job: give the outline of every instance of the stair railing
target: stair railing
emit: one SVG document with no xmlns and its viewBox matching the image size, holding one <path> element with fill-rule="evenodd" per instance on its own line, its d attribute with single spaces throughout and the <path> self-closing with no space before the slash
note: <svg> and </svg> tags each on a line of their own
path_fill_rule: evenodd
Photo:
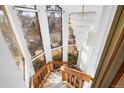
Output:
<svg viewBox="0 0 124 93">
<path fill-rule="evenodd" d="M 51 71 L 55 71 L 59 69 L 60 71 L 61 69 L 62 77 L 62 81 L 68 85 L 70 87 L 75 87 L 77 88 L 82 87 L 82 86 L 84 82 L 82 81 L 85 81 L 90 82 L 88 81 L 92 80 L 91 76 L 88 75 L 82 72 L 75 69 L 67 68 L 69 67 L 71 67 L 69 66 L 73 64 L 71 64 L 67 62 L 50 62 L 46 64 L 42 67 L 41 66 L 41 70 L 40 68 L 31 79 L 31 87 L 36 88 L 42 88 L 44 83 L 48 77 Z"/>
<path fill-rule="evenodd" d="M 42 67 L 41 66 L 41 70 L 40 68 L 31 79 L 31 87 L 35 88 L 39 88 L 43 87 L 43 85 L 50 73 L 52 71 L 58 70 L 59 66 L 61 68 L 61 66 L 67 65 L 68 67 L 68 62 L 50 62 L 46 64 Z M 60 69 L 60 70 L 61 70 L 62 69 Z"/>
<path fill-rule="evenodd" d="M 89 75 L 88 75 L 85 73 L 74 69 L 62 66 L 61 68 L 62 80 L 68 87 L 75 88 L 82 88 L 84 83 L 84 81 L 89 82 L 90 82 L 94 79 Z"/>
<path fill-rule="evenodd" d="M 43 86 L 43 84 L 49 75 L 51 71 L 50 64 L 51 63 L 48 63 L 44 65 L 40 70 L 36 72 L 34 76 L 32 78 L 32 87 L 35 88 L 39 88 Z"/>
</svg>

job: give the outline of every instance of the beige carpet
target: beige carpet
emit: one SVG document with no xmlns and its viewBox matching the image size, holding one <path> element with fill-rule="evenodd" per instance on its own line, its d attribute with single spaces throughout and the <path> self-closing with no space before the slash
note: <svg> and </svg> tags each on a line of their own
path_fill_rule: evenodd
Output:
<svg viewBox="0 0 124 93">
<path fill-rule="evenodd" d="M 61 73 L 57 71 L 53 72 L 51 72 L 49 76 L 45 82 L 43 86 L 43 88 L 68 88 L 61 80 Z"/>
</svg>

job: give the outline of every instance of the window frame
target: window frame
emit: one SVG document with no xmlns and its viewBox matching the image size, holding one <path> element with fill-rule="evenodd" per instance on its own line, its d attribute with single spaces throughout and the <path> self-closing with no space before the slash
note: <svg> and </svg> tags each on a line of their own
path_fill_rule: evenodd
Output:
<svg viewBox="0 0 124 93">
<path fill-rule="evenodd" d="M 61 40 L 62 42 L 60 46 L 56 47 L 52 47 L 51 43 L 49 43 L 51 44 L 49 45 L 51 45 L 51 50 L 52 60 L 53 58 L 52 50 L 60 49 L 61 47 L 62 53 L 61 51 L 62 55 L 61 53 L 62 57 L 62 62 L 63 60 L 63 20 L 62 9 L 59 5 L 55 5 L 55 7 L 57 7 L 61 10 L 49 10 L 47 9 L 48 5 L 46 5 L 46 9 L 47 15 L 48 25 L 49 27 L 49 23 L 48 16 L 49 11 L 54 13 L 54 16 L 56 12 L 59 12 L 61 15 L 61 24 L 60 22 L 61 26 Z M 50 28 L 48 27 L 49 29 L 49 36 L 50 34 Z M 50 38 L 50 41 L 51 42 L 51 36 Z"/>
<path fill-rule="evenodd" d="M 36 5 L 34 5 L 34 8 L 28 8 L 28 7 L 19 7 L 19 6 L 16 6 L 16 7 L 14 6 L 15 7 L 15 11 L 21 10 L 20 11 L 24 11 L 24 12 L 34 12 L 37 13 L 36 15 L 38 20 L 38 24 L 39 24 L 40 36 L 41 37 L 41 40 L 42 42 L 41 42 L 43 44 L 43 38 L 42 38 L 42 33 L 40 28 L 42 27 L 40 26 L 40 20 L 39 21 L 38 12 L 41 12 L 38 10 Z M 37 54 L 37 55 L 31 57 L 31 63 L 32 63 L 32 65 L 35 72 L 35 68 L 34 68 L 33 63 L 36 60 L 41 57 L 42 55 L 44 55 L 44 60 L 46 64 L 46 55 L 45 55 L 45 50 L 44 50 L 44 47 L 42 45 L 43 51 Z M 31 53 L 30 53 L 29 48 L 28 51 L 29 51 L 30 55 L 31 56 Z M 26 44 L 28 48 L 28 46 L 26 41 Z M 21 22 L 19 22 L 21 26 Z M 25 41 L 27 40 L 25 39 Z M 19 19 L 18 19 L 19 20 Z M 22 28 L 22 27 L 21 27 Z M 23 29 L 22 29 L 23 30 Z M 24 32 L 24 31 L 23 31 Z"/>
</svg>

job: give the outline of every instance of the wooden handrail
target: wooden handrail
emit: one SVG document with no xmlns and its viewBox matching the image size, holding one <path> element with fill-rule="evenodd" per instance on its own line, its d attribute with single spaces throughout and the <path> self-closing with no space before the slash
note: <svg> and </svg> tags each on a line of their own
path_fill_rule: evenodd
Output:
<svg viewBox="0 0 124 93">
<path fill-rule="evenodd" d="M 35 74 L 31 79 L 33 89 L 34 88 L 38 88 L 43 86 L 43 84 L 49 75 L 52 70 L 53 69 L 57 69 L 55 68 L 51 68 L 51 66 L 56 65 L 56 66 L 60 65 L 63 66 L 64 64 L 68 64 L 68 62 L 50 62 L 46 64 L 38 70 Z"/>
<path fill-rule="evenodd" d="M 88 75 L 85 73 L 77 70 L 62 66 L 61 68 L 62 78 L 62 82 L 63 80 L 65 84 L 66 83 L 69 87 L 74 87 L 79 88 L 83 87 L 83 85 L 84 81 L 89 82 L 93 80 L 93 78 L 89 75 Z"/>
<path fill-rule="evenodd" d="M 44 65 L 40 70 L 36 72 L 34 76 L 32 78 L 32 87 L 35 88 L 42 87 L 43 85 L 43 84 L 49 75 L 51 71 L 50 64 L 51 63 L 48 63 Z"/>
</svg>

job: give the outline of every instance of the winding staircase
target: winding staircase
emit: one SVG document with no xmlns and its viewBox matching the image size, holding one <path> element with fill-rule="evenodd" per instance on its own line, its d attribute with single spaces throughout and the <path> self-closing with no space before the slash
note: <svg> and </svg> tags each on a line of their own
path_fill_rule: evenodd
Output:
<svg viewBox="0 0 124 93">
<path fill-rule="evenodd" d="M 40 70 L 35 73 L 35 74 L 31 79 L 31 87 L 34 88 L 82 88 L 84 84 L 84 81 L 88 82 L 92 82 L 93 78 L 89 75 L 88 75 L 85 73 L 81 71 L 76 67 L 68 62 L 50 62 L 46 64 L 40 69 Z"/>
</svg>

